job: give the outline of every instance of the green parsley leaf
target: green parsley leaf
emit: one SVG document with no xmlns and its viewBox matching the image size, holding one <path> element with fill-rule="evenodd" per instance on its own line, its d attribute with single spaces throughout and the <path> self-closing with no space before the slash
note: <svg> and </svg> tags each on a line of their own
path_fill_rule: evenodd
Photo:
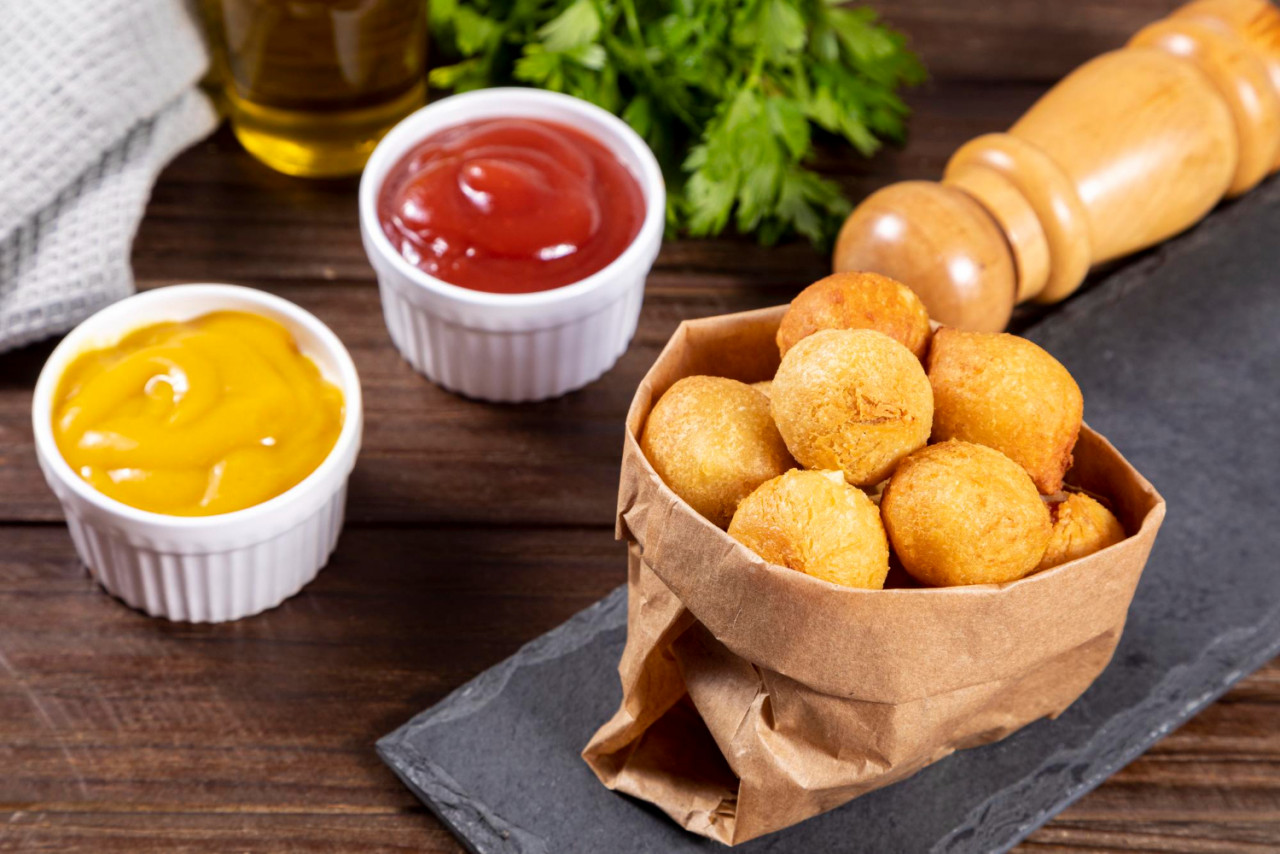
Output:
<svg viewBox="0 0 1280 854">
<path fill-rule="evenodd" d="M 537 30 L 537 34 L 546 49 L 552 51 L 564 51 L 590 44 L 596 41 L 601 29 L 601 21 L 595 5 L 589 0 L 576 0 L 562 12 Z"/>
<path fill-rule="evenodd" d="M 716 235 L 730 227 L 770 243 L 798 233 L 820 246 L 830 243 L 851 206 L 836 184 L 809 169 L 814 127 L 835 135 L 866 157 L 904 133 L 907 111 L 897 90 L 923 80 L 923 70 L 899 34 L 882 25 L 870 9 L 846 7 L 833 0 L 429 0 L 431 33 L 447 63 L 432 70 L 428 81 L 435 88 L 461 91 L 516 82 L 573 94 L 621 115 L 655 150 L 668 184 L 668 227 L 693 235 Z"/>
</svg>

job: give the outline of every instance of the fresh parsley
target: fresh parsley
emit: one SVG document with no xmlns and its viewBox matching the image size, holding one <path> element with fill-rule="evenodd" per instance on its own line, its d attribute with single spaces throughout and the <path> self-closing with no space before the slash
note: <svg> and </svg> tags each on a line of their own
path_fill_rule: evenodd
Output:
<svg viewBox="0 0 1280 854">
<path fill-rule="evenodd" d="M 807 168 L 814 127 L 843 138 L 863 155 L 871 155 L 884 139 L 900 139 L 907 110 L 895 90 L 922 79 L 924 71 L 899 34 L 879 24 L 872 10 L 835 5 L 827 0 L 429 0 L 431 31 L 450 62 L 430 72 L 431 86 L 462 91 L 515 81 L 575 95 L 622 116 L 652 147 L 663 166 L 669 191 L 668 220 L 671 227 L 697 236 L 720 234 L 729 224 L 770 244 L 795 231 L 821 246 L 829 242 L 851 206 L 836 184 Z"/>
</svg>

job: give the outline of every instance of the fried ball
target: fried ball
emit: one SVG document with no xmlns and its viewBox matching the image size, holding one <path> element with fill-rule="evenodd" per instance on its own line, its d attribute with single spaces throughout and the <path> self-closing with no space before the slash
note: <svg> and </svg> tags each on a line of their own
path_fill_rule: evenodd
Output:
<svg viewBox="0 0 1280 854">
<path fill-rule="evenodd" d="M 903 460 L 884 492 L 880 507 L 884 524 L 895 552 L 907 573 L 930 586 L 950 586 L 1009 582 L 1024 577 L 1038 566 L 1049 541 L 1051 526 L 1049 512 L 1026 472 L 1002 453 L 981 445 L 953 440 L 924 448 Z"/>
<path fill-rule="evenodd" d="M 839 585 L 870 589 L 882 589 L 889 570 L 889 547 L 877 508 L 865 494 L 845 482 L 842 473 L 793 470 L 762 485 L 741 502 L 728 528 L 728 533 L 767 562 L 796 570 Z"/>
<path fill-rule="evenodd" d="M 796 466 L 774 424 L 767 397 L 744 383 L 720 377 L 694 376 L 679 380 L 665 392 L 650 413 L 641 438 L 641 450 L 664 482 L 700 514 L 722 528 L 728 525 L 739 502 L 764 482 Z"/>
<path fill-rule="evenodd" d="M 765 380 L 750 384 L 755 389 L 768 396 L 771 394 L 772 380 Z"/>
<path fill-rule="evenodd" d="M 780 325 L 776 339 L 781 355 L 785 354 L 800 340 L 822 329 L 874 329 L 894 338 L 923 361 L 932 333 L 927 310 L 917 295 L 905 285 L 889 277 L 869 272 L 843 272 L 828 276 L 808 286 L 793 300 Z"/>
<path fill-rule="evenodd" d="M 900 459 L 928 442 L 933 414 L 932 391 L 921 364 L 906 347 L 882 333 L 871 330 L 823 330 L 806 337 L 788 351 L 774 379 L 770 395 L 774 418 L 791 454 L 806 468 L 843 471 L 848 482 L 856 486 L 873 485 L 890 475 Z"/>
<path fill-rule="evenodd" d="M 1083 557 L 1120 542 L 1126 538 L 1125 530 L 1116 517 L 1101 503 L 1086 494 L 1071 493 L 1064 500 L 1050 503 L 1049 510 L 1053 526 L 1047 549 L 1037 569 L 1047 569 Z"/>
<path fill-rule="evenodd" d="M 955 438 L 995 448 L 1024 467 L 1042 494 L 1053 494 L 1061 489 L 1063 476 L 1072 463 L 1072 452 L 1082 423 L 1083 401 L 1079 387 L 1064 366 L 1034 343 L 1010 334 L 967 332 L 943 327 L 935 333 L 928 360 L 928 374 L 934 393 L 933 439 L 937 441 Z"/>
</svg>

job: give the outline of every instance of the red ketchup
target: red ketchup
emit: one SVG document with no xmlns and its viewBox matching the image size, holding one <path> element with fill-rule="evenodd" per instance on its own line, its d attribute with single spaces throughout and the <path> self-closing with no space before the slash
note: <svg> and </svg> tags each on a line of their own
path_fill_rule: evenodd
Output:
<svg viewBox="0 0 1280 854">
<path fill-rule="evenodd" d="M 408 261 L 436 278 L 471 289 L 499 293 L 526 293 L 556 288 L 579 280 L 604 268 L 624 251 L 638 233 L 645 215 L 645 202 L 638 182 L 612 152 L 590 136 L 558 123 L 531 119 L 492 119 L 466 123 L 430 136 L 405 156 L 388 173 L 377 201 L 381 226 L 397 251 Z"/>
</svg>

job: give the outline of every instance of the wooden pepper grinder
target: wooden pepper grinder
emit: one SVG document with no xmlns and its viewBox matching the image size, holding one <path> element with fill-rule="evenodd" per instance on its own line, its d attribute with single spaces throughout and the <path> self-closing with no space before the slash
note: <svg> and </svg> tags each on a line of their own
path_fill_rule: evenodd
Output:
<svg viewBox="0 0 1280 854">
<path fill-rule="evenodd" d="M 1222 197 L 1243 194 L 1280 167 L 1280 11 L 1267 0 L 1196 0 L 1138 32 L 1123 49 L 1102 55 L 1075 70 L 1047 93 L 1008 132 L 980 136 L 961 147 L 950 160 L 941 183 L 911 181 L 889 186 L 867 197 L 843 225 L 834 254 L 835 271 L 870 270 L 894 277 L 916 289 L 935 320 L 971 330 L 1003 330 L 1017 301 L 1060 301 L 1079 287 L 1090 267 L 1160 242 L 1200 221 Z"/>
</svg>

